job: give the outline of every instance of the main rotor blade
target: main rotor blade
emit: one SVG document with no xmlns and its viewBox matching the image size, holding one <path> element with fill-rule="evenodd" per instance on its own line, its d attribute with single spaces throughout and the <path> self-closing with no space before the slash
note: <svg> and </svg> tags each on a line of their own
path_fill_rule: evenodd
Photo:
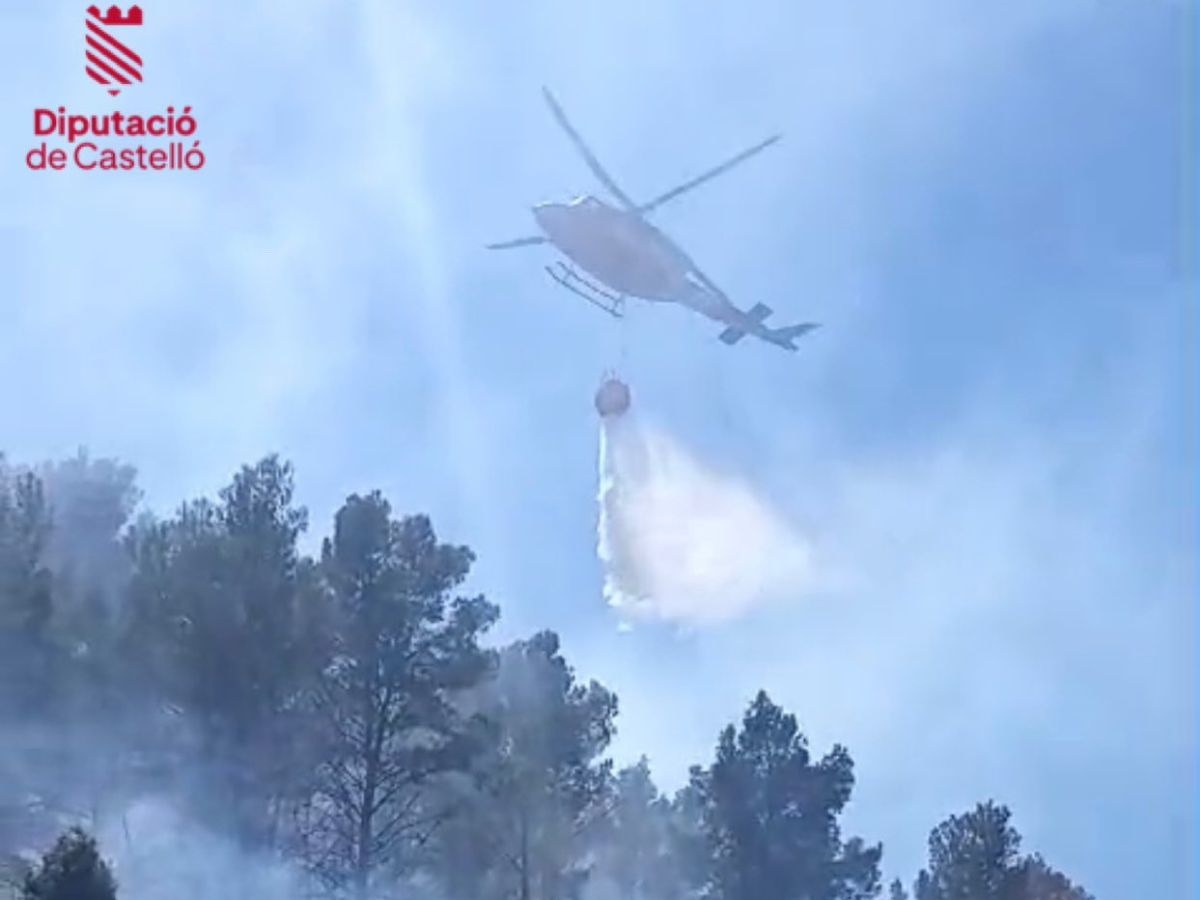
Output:
<svg viewBox="0 0 1200 900">
<path fill-rule="evenodd" d="M 648 212 L 732 168 L 780 140 L 783 135 L 774 135 L 766 140 L 742 152 L 701 175 L 669 191 L 641 206 L 638 211 L 644 213 Z"/>
<path fill-rule="evenodd" d="M 486 245 L 486 249 L 496 250 L 513 248 L 543 244 L 547 242 L 547 238 L 540 236 L 532 236 L 504 242 L 491 244 Z"/>
<path fill-rule="evenodd" d="M 561 107 L 548 89 L 543 87 L 543 94 L 553 114 L 584 159 L 591 171 L 619 202 L 632 212 L 639 208 L 622 190 L 605 170 L 582 138 L 570 123 Z"/>
</svg>

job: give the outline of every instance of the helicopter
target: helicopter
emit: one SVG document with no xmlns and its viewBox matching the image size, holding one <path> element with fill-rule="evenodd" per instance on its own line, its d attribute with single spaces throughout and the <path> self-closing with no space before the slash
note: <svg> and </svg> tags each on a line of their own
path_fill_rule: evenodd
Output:
<svg viewBox="0 0 1200 900">
<path fill-rule="evenodd" d="M 543 95 L 552 113 L 594 175 L 618 203 L 614 206 L 594 195 L 584 195 L 566 203 L 550 202 L 536 204 L 531 211 L 542 234 L 486 245 L 492 250 L 551 244 L 591 279 L 564 261 L 544 268 L 561 285 L 617 319 L 623 317 L 626 298 L 678 303 L 726 326 L 718 339 L 731 346 L 748 334 L 793 352 L 798 349 L 793 340 L 819 326 L 814 322 L 774 328 L 764 323 L 773 310 L 761 302 L 746 311 L 737 307 L 676 242 L 648 221 L 647 216 L 667 202 L 725 172 L 776 143 L 782 136 L 774 135 L 700 175 L 644 203 L 633 202 L 609 174 L 570 122 L 554 95 L 543 86 Z"/>
</svg>

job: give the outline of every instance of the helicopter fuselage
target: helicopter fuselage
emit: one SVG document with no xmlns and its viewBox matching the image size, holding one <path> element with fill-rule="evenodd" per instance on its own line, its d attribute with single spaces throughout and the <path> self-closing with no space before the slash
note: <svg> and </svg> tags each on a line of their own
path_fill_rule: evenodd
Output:
<svg viewBox="0 0 1200 900">
<path fill-rule="evenodd" d="M 616 208 L 592 196 L 585 196 L 569 203 L 544 203 L 534 207 L 533 214 L 540 228 L 555 247 L 582 269 L 620 294 L 655 301 L 682 302 L 696 287 L 688 276 L 692 269 L 692 262 L 668 237 L 635 213 Z"/>
</svg>

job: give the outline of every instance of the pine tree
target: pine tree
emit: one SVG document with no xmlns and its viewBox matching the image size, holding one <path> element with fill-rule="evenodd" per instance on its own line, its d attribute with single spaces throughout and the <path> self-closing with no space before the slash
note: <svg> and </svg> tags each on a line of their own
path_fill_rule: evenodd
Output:
<svg viewBox="0 0 1200 900">
<path fill-rule="evenodd" d="M 27 876 L 23 888 L 23 900 L 116 900 L 117 885 L 109 867 L 99 854 L 95 839 L 79 828 L 72 828 L 61 836 L 36 869 Z"/>
<path fill-rule="evenodd" d="M 357 898 L 367 898 L 375 882 L 402 869 L 409 849 L 426 843 L 448 814 L 432 787 L 439 777 L 467 766 L 473 745 L 469 726 L 454 704 L 455 694 L 473 688 L 490 670 L 495 660 L 477 641 L 496 619 L 498 611 L 481 597 L 451 596 L 466 577 L 474 557 L 469 548 L 440 543 L 427 516 L 393 518 L 389 503 L 376 491 L 366 496 L 351 495 L 336 515 L 334 537 L 324 542 L 321 569 L 336 608 L 336 655 L 321 679 L 315 701 L 327 738 L 324 757 L 314 773 L 314 794 L 306 813 L 305 838 L 307 853 L 317 873 L 337 888 L 351 888 Z"/>
<path fill-rule="evenodd" d="M 929 867 L 919 873 L 915 889 L 915 900 L 1094 900 L 1087 892 L 1047 865 L 1039 855 L 1019 856 L 1021 836 L 1010 823 L 1011 813 L 1007 807 L 990 801 L 977 805 L 974 810 L 948 818 L 932 831 L 929 838 Z"/>
<path fill-rule="evenodd" d="M 838 818 L 849 799 L 854 782 L 852 761 L 846 749 L 837 745 L 824 758 L 813 760 L 795 719 L 760 692 L 745 714 L 740 730 L 729 725 L 720 736 L 716 760 L 710 770 L 693 773 L 692 788 L 703 798 L 704 827 L 711 854 L 708 890 L 723 900 L 857 900 L 878 894 L 881 846 L 866 846 L 860 838 L 842 839 Z"/>
<path fill-rule="evenodd" d="M 456 898 L 507 897 L 517 900 L 568 900 L 578 897 L 588 876 L 586 861 L 589 842 L 600 833 L 610 797 L 611 762 L 602 756 L 613 734 L 618 698 L 597 682 L 582 683 L 560 651 L 559 636 L 547 630 L 503 649 L 496 677 L 480 687 L 479 703 L 492 737 L 476 761 L 477 784 L 463 798 L 463 815 L 442 837 L 447 890 Z"/>
</svg>

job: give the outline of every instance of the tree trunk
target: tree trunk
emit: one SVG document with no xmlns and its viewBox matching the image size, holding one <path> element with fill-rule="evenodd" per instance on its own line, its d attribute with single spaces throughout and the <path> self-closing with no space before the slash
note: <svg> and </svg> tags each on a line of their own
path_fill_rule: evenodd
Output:
<svg viewBox="0 0 1200 900">
<path fill-rule="evenodd" d="M 373 646 L 370 661 L 371 680 L 364 698 L 364 721 L 366 725 L 363 744 L 364 758 L 364 773 L 362 801 L 359 817 L 357 840 L 358 844 L 354 878 L 356 900 L 368 900 L 371 871 L 374 865 L 373 852 L 373 832 L 376 798 L 383 752 L 386 725 L 379 695 L 379 667 Z"/>
<path fill-rule="evenodd" d="M 363 809 L 360 816 L 357 840 L 358 844 L 354 876 L 355 880 L 355 892 L 357 900 L 367 900 L 371 867 L 372 817 L 370 811 L 374 803 L 375 791 L 375 767 L 369 759 L 363 797 Z"/>
<path fill-rule="evenodd" d="M 526 814 L 522 811 L 520 829 L 520 900 L 530 900 L 529 854 L 528 821 Z"/>
</svg>

